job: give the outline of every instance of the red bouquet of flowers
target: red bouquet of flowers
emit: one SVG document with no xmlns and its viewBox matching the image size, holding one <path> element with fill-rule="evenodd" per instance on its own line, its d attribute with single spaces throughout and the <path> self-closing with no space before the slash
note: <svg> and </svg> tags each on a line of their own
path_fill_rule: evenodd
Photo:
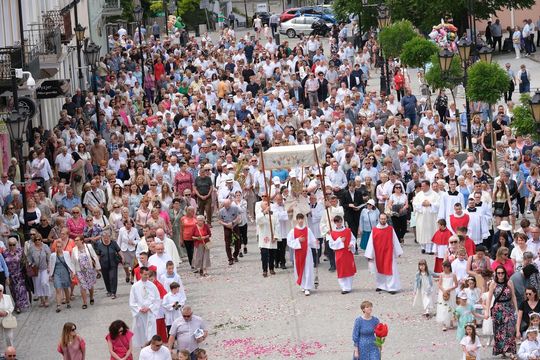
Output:
<svg viewBox="0 0 540 360">
<path fill-rule="evenodd" d="M 380 354 L 382 359 L 382 347 L 388 334 L 388 327 L 385 323 L 380 323 L 375 327 L 374 331 L 375 337 L 375 342 L 376 346 L 380 349 Z"/>
</svg>

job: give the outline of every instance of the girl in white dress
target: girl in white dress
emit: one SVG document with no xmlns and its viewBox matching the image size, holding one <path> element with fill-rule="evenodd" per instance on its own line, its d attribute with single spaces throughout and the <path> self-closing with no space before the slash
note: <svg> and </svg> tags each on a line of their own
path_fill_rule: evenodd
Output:
<svg viewBox="0 0 540 360">
<path fill-rule="evenodd" d="M 470 323 L 465 326 L 465 332 L 466 336 L 461 339 L 460 343 L 462 350 L 463 354 L 462 356 L 462 360 L 466 360 L 467 356 L 468 355 L 476 360 L 480 360 L 480 354 L 479 350 L 481 347 L 481 343 L 479 338 L 476 333 L 476 326 L 472 323 Z"/>
<path fill-rule="evenodd" d="M 413 307 L 417 304 L 421 302 L 424 310 L 424 315 L 427 319 L 431 316 L 431 312 L 433 307 L 433 278 L 431 274 L 428 269 L 427 262 L 424 258 L 418 262 L 418 271 L 416 275 L 414 290 L 414 296 Z"/>
<path fill-rule="evenodd" d="M 487 337 L 486 347 L 490 346 L 493 339 L 493 322 L 491 316 L 487 319 L 482 320 L 482 335 L 486 337 Z M 481 299 L 485 314 L 486 312 L 490 314 L 490 311 L 488 311 L 491 307 L 491 303 L 488 304 L 488 297 L 489 291 L 488 293 L 487 291 L 483 293 Z M 488 289 L 491 282 L 490 280 L 487 285 Z"/>
<path fill-rule="evenodd" d="M 439 277 L 438 286 L 439 290 L 438 295 L 437 306 L 436 321 L 443 324 L 442 330 L 446 331 L 448 327 L 452 327 L 452 323 L 453 315 L 456 304 L 456 297 L 455 290 L 458 286 L 458 282 L 456 276 L 452 272 L 451 266 L 450 262 L 446 261 L 443 264 L 443 272 Z"/>
<path fill-rule="evenodd" d="M 482 295 L 481 290 L 477 287 L 476 278 L 472 277 L 467 277 L 464 283 L 465 287 L 466 286 L 463 290 L 467 297 L 468 303 L 474 307 L 475 313 L 482 315 L 484 314 L 484 310 L 481 297 Z"/>
</svg>

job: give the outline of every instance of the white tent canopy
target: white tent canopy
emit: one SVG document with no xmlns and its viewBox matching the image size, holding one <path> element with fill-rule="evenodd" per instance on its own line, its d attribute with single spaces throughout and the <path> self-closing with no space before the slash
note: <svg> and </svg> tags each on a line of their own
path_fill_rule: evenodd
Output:
<svg viewBox="0 0 540 360">
<path fill-rule="evenodd" d="M 322 144 L 296 145 L 272 147 L 263 153 L 265 170 L 292 168 L 299 167 L 316 166 L 317 164 L 316 152 L 318 157 L 319 161 L 324 161 Z"/>
</svg>

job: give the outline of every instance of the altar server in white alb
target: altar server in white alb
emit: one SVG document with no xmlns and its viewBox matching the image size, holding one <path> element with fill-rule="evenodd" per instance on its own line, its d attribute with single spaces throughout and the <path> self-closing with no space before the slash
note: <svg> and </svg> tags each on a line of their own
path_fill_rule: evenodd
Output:
<svg viewBox="0 0 540 360">
<path fill-rule="evenodd" d="M 334 229 L 328 233 L 327 238 L 330 248 L 334 249 L 338 281 L 343 294 L 348 294 L 352 289 L 352 284 L 353 278 L 356 273 L 356 267 L 354 258 L 354 254 L 356 245 L 356 240 L 350 228 L 344 226 L 344 222 L 342 216 L 334 216 Z"/>
<path fill-rule="evenodd" d="M 305 216 L 300 213 L 296 215 L 296 225 L 289 233 L 287 237 L 287 243 L 290 248 L 294 250 L 294 262 L 296 282 L 301 288 L 305 295 L 309 296 L 310 292 L 313 288 L 315 279 L 313 254 L 311 249 L 318 249 L 318 242 L 311 231 L 308 228 L 305 223 Z"/>
<path fill-rule="evenodd" d="M 373 229 L 370 236 L 364 256 L 368 259 L 370 268 L 374 270 L 376 275 L 377 291 L 386 291 L 393 295 L 401 289 L 401 285 L 397 265 L 397 257 L 401 256 L 403 252 L 396 234 L 392 226 L 387 224 L 387 214 L 383 213 L 379 215 L 379 223 Z"/>
<path fill-rule="evenodd" d="M 136 347 L 143 347 L 157 332 L 156 319 L 160 309 L 161 301 L 157 287 L 149 280 L 149 269 L 141 266 L 140 271 L 141 280 L 137 281 L 132 287 L 130 291 L 129 305 L 133 316 L 133 324 L 132 329 L 134 334 L 133 339 L 133 345 Z"/>
</svg>

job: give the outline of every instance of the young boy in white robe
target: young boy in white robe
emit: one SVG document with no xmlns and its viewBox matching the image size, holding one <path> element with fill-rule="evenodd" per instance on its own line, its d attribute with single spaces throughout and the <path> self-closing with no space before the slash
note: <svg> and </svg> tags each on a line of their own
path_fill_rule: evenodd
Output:
<svg viewBox="0 0 540 360">
<path fill-rule="evenodd" d="M 186 301 L 185 295 L 181 288 L 180 284 L 176 282 L 172 282 L 169 287 L 169 291 L 164 297 L 162 303 L 162 307 L 164 311 L 165 315 L 165 322 L 167 330 L 168 335 L 173 322 L 177 319 L 182 316 L 181 311 Z"/>
<path fill-rule="evenodd" d="M 185 293 L 185 289 L 182 282 L 180 275 L 176 271 L 173 261 L 168 261 L 166 265 L 166 272 L 160 276 L 159 281 L 168 292 L 170 288 L 170 285 L 174 282 L 178 283 L 180 287 L 179 291 L 184 298 L 187 298 Z"/>
<path fill-rule="evenodd" d="M 305 295 L 309 297 L 311 289 L 314 287 L 314 261 L 312 251 L 311 249 L 317 249 L 319 244 L 310 229 L 305 225 L 305 215 L 299 212 L 296 216 L 297 225 L 290 231 L 287 237 L 287 245 L 292 249 L 294 249 L 294 262 L 296 283 L 300 286 Z"/>
</svg>

